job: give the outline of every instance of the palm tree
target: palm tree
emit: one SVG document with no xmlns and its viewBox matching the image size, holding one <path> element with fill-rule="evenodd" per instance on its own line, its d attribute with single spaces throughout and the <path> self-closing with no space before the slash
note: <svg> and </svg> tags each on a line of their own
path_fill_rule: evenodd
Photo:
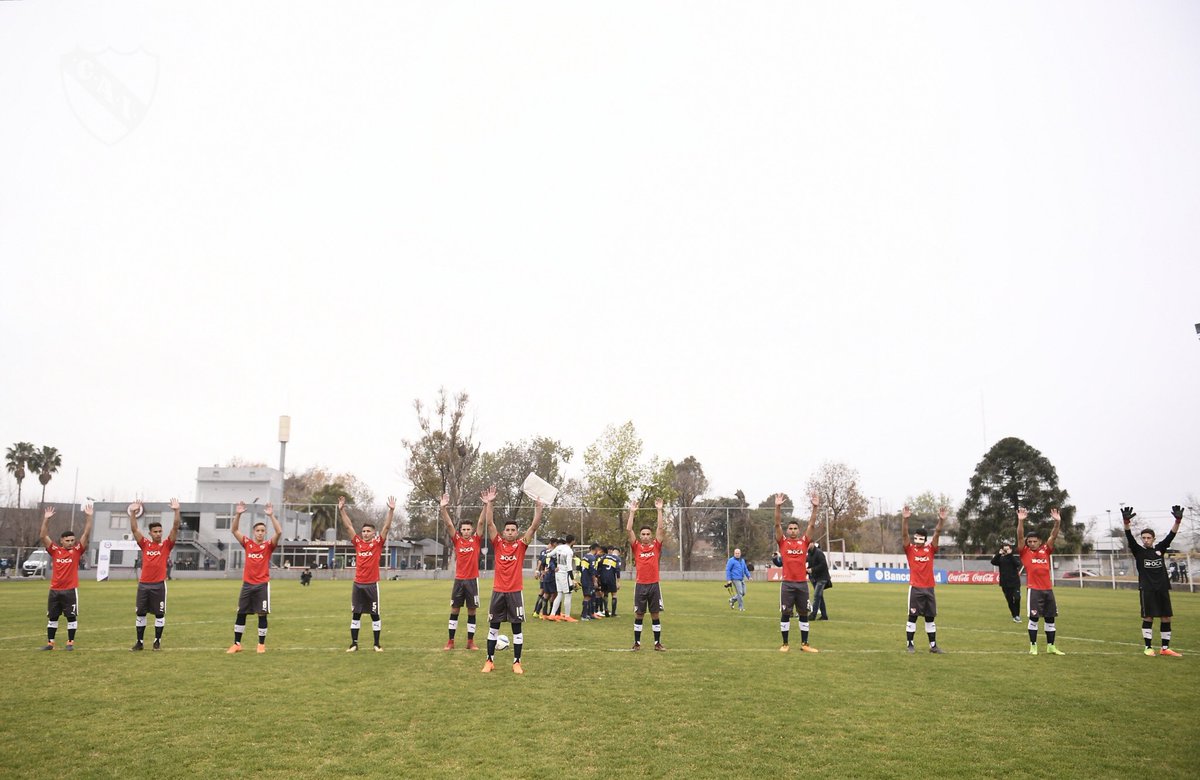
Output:
<svg viewBox="0 0 1200 780">
<path fill-rule="evenodd" d="M 42 486 L 42 495 L 41 502 L 45 504 L 45 490 L 54 473 L 58 471 L 62 463 L 61 455 L 55 447 L 43 446 L 41 450 L 35 453 L 29 460 L 29 466 L 31 471 L 38 474 L 39 481 Z"/>
<path fill-rule="evenodd" d="M 22 482 L 26 475 L 26 466 L 35 455 L 36 451 L 33 444 L 26 442 L 18 442 L 8 449 L 6 455 L 6 470 L 13 475 L 18 485 L 18 509 L 21 505 L 21 494 Z"/>
</svg>

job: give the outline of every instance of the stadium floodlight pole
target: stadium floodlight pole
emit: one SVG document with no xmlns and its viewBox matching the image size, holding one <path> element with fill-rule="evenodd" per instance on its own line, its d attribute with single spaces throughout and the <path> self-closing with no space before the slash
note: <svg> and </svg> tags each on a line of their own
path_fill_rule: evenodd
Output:
<svg viewBox="0 0 1200 780">
<path fill-rule="evenodd" d="M 286 474 L 285 470 L 286 454 L 286 445 L 290 439 L 290 416 L 282 414 L 279 418 L 278 436 L 278 440 L 280 444 L 280 456 L 279 469 L 281 476 L 283 486 L 286 487 Z M 294 538 L 298 538 L 298 513 L 294 518 Z M 281 495 L 281 501 L 284 519 L 285 523 L 287 518 L 287 508 Z"/>
</svg>

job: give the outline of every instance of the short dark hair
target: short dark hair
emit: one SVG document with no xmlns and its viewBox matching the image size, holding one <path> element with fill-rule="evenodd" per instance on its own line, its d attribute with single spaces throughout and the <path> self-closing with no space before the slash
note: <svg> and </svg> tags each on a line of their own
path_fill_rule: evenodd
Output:
<svg viewBox="0 0 1200 780">
<path fill-rule="evenodd" d="M 589 547 L 589 550 L 595 550 L 600 549 L 600 545 L 596 543 L 592 543 Z"/>
<path fill-rule="evenodd" d="M 639 529 L 639 534 L 641 530 L 644 530 L 653 531 L 653 529 L 648 525 L 642 525 Z"/>
<path fill-rule="evenodd" d="M 506 528 L 511 525 L 512 526 L 518 526 L 518 524 L 516 520 L 507 520 L 504 524 L 503 528 Z"/>
<path fill-rule="evenodd" d="M 786 525 L 788 527 L 794 525 L 798 527 L 800 525 L 799 521 L 795 519 L 790 519 Z"/>
<path fill-rule="evenodd" d="M 1149 528 L 1144 528 L 1139 535 L 1149 534 L 1156 539 L 1156 535 L 1153 529 Z"/>
<path fill-rule="evenodd" d="M 65 530 L 60 535 L 60 541 L 67 537 L 74 537 L 75 533 L 70 530 Z"/>
<path fill-rule="evenodd" d="M 368 522 L 364 522 L 361 527 L 365 529 L 366 528 L 372 528 L 373 530 L 377 527 L 373 524 L 375 523 Z"/>
<path fill-rule="evenodd" d="M 161 528 L 163 524 L 159 521 L 153 521 L 148 525 L 148 529 L 152 531 L 155 527 Z"/>
<path fill-rule="evenodd" d="M 266 527 L 266 523 L 261 521 L 255 523 L 252 527 L 252 530 L 258 528 L 259 526 Z"/>
<path fill-rule="evenodd" d="M 564 540 L 565 543 L 570 544 L 574 542 L 576 538 L 571 534 L 567 534 Z"/>
</svg>

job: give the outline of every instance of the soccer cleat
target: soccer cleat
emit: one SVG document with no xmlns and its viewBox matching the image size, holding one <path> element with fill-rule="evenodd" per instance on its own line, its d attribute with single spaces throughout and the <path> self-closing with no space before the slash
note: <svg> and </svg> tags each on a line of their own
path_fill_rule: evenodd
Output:
<svg viewBox="0 0 1200 780">
<path fill-rule="evenodd" d="M 358 646 L 356 642 L 350 645 L 345 652 L 352 653 L 357 652 Z"/>
<path fill-rule="evenodd" d="M 226 654 L 233 654 L 242 652 L 242 647 L 240 643 L 235 643 L 227 649 Z"/>
<path fill-rule="evenodd" d="M 1150 646 L 1143 649 L 1143 654 L 1149 657 L 1153 657 L 1157 654 Z"/>
<path fill-rule="evenodd" d="M 547 620 L 548 618 L 547 616 L 541 613 L 537 613 L 537 618 L 540 620 Z"/>
<path fill-rule="evenodd" d="M 158 651 L 161 649 L 160 640 L 155 639 L 152 645 L 152 651 Z"/>
<path fill-rule="evenodd" d="M 663 647 L 662 642 L 654 642 L 654 649 L 661 653 L 667 652 L 667 648 Z"/>
<path fill-rule="evenodd" d="M 560 618 L 563 622 L 576 623 L 580 621 L 568 615 Z"/>
<path fill-rule="evenodd" d="M 931 645 L 929 652 L 933 654 L 944 654 L 945 652 L 940 647 L 936 645 Z"/>
<path fill-rule="evenodd" d="M 1175 651 L 1165 647 L 1161 649 L 1160 654 L 1161 656 L 1178 657 L 1182 657 L 1182 655 Z"/>
<path fill-rule="evenodd" d="M 64 648 L 65 651 L 73 651 L 75 648 L 72 640 L 68 640 Z"/>
<path fill-rule="evenodd" d="M 476 651 L 480 649 L 476 644 L 473 639 L 468 639 L 468 641 L 466 649 L 469 651 Z"/>
<path fill-rule="evenodd" d="M 265 644 L 261 643 L 257 645 L 256 652 L 259 654 L 266 654 L 266 649 Z"/>
<path fill-rule="evenodd" d="M 1038 649 L 1036 644 L 1031 644 L 1029 654 L 1034 656 L 1038 655 Z"/>
<path fill-rule="evenodd" d="M 1021 622 L 1021 618 L 1017 616 L 1013 616 L 1012 621 L 1015 623 L 1019 623 Z"/>
<path fill-rule="evenodd" d="M 483 673 L 488 673 L 492 672 L 494 668 L 494 664 L 492 660 L 488 658 L 485 662 L 481 671 Z"/>
<path fill-rule="evenodd" d="M 784 653 L 786 653 L 790 652 L 790 647 L 789 645 L 785 643 L 779 648 L 779 652 Z"/>
<path fill-rule="evenodd" d="M 641 650 L 640 642 L 634 642 L 630 650 L 635 652 Z M 44 649 L 52 649 L 52 645 L 51 647 Z"/>
<path fill-rule="evenodd" d="M 55 645 L 53 641 L 49 641 L 47 644 L 40 648 L 41 651 L 52 651 L 55 649 Z"/>
<path fill-rule="evenodd" d="M 138 641 L 129 649 L 134 652 L 138 651 L 142 651 L 144 648 L 143 641 Z"/>
<path fill-rule="evenodd" d="M 597 613 L 592 616 L 593 619 L 598 620 L 602 619 L 606 616 L 602 613 Z"/>
<path fill-rule="evenodd" d="M 383 652 L 383 648 L 379 645 L 377 644 L 373 646 L 374 651 L 378 653 Z"/>
<path fill-rule="evenodd" d="M 444 651 L 450 651 L 454 649 L 455 645 L 455 639 L 449 639 L 443 648 Z"/>
<path fill-rule="evenodd" d="M 906 652 L 910 654 L 914 654 L 915 652 L 915 646 L 912 644 L 908 644 L 906 648 Z"/>
<path fill-rule="evenodd" d="M 1066 654 L 1056 648 L 1052 643 L 1047 646 L 1047 653 L 1053 655 L 1065 656 Z"/>
<path fill-rule="evenodd" d="M 520 675 L 524 675 L 523 667 L 519 661 L 513 661 L 512 668 L 514 673 Z"/>
<path fill-rule="evenodd" d="M 731 598 L 730 600 L 729 598 L 729 605 L 731 610 L 735 608 L 735 599 Z"/>
<path fill-rule="evenodd" d="M 801 652 L 812 653 L 818 653 L 819 650 L 810 646 L 810 645 L 806 643 L 802 643 L 801 648 Z"/>
</svg>

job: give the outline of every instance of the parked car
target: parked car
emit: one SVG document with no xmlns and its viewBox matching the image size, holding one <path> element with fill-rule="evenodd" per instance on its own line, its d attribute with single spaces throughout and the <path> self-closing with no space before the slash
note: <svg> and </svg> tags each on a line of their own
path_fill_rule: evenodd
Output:
<svg viewBox="0 0 1200 780">
<path fill-rule="evenodd" d="M 36 549 L 31 553 L 22 566 L 22 574 L 27 577 L 34 576 L 44 576 L 50 563 L 50 557 L 48 551 L 44 549 Z"/>
<path fill-rule="evenodd" d="M 1096 577 L 1100 576 L 1097 572 L 1087 569 L 1078 569 L 1067 571 L 1061 577 L 1065 579 L 1076 579 L 1081 578 Z"/>
</svg>

